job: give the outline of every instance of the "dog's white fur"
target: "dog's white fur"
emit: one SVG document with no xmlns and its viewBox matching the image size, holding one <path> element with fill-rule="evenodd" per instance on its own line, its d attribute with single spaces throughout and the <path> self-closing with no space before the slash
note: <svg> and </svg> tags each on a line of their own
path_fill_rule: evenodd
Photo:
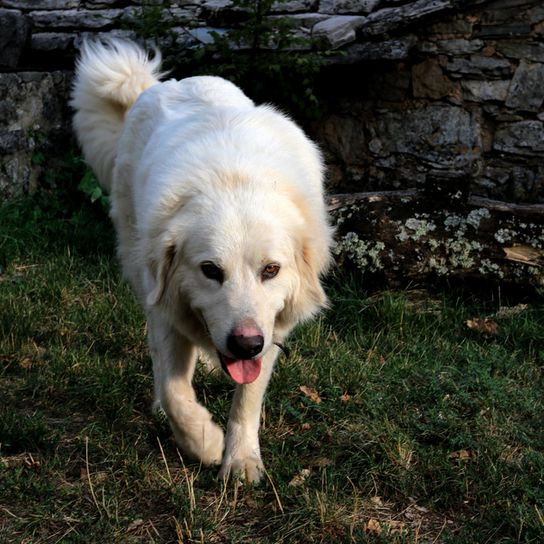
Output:
<svg viewBox="0 0 544 544">
<path fill-rule="evenodd" d="M 154 371 L 156 404 L 166 412 L 177 442 L 185 452 L 207 464 L 222 463 L 221 477 L 237 471 L 251 481 L 258 481 L 263 471 L 258 436 L 262 400 L 279 351 L 274 343 L 281 342 L 296 324 L 314 315 L 327 302 L 319 279 L 329 264 L 331 237 L 323 196 L 323 163 L 319 151 L 293 122 L 270 106 L 257 106 L 234 85 L 218 77 L 198 77 L 160 82 L 160 53 L 151 58 L 132 42 L 112 40 L 105 43 L 85 43 L 77 67 L 71 104 L 76 111 L 73 123 L 86 159 L 111 197 L 111 215 L 118 236 L 118 252 L 124 273 L 136 291 L 148 318 L 149 342 Z M 199 348 L 217 359 L 217 351 L 228 355 L 226 340 L 232 328 L 249 319 L 264 332 L 262 370 L 255 382 L 236 387 L 226 435 L 212 420 L 208 411 L 197 402 L 191 383 Z M 199 266 L 206 260 L 220 265 L 224 273 L 223 284 L 205 276 Z M 276 277 L 264 280 L 261 268 L 270 263 L 282 266 Z"/>
</svg>

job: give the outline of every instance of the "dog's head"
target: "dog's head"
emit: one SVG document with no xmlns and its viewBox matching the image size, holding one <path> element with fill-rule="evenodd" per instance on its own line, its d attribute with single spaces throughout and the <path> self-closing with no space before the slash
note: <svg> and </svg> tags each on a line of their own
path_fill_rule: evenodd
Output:
<svg viewBox="0 0 544 544">
<path fill-rule="evenodd" d="M 152 259 L 149 264 L 154 283 L 147 298 L 148 305 L 163 305 L 169 314 L 182 320 L 188 309 L 201 324 L 203 335 L 217 352 L 224 369 L 236 383 L 250 383 L 259 376 L 263 356 L 275 342 L 280 342 L 296 323 L 310 317 L 326 304 L 326 297 L 320 282 L 320 276 L 328 265 L 331 233 L 323 209 L 313 210 L 304 199 L 285 192 L 266 192 L 242 184 L 212 195 L 199 194 L 187 200 L 172 218 L 160 237 L 155 239 Z M 190 323 L 178 322 L 177 326 L 189 334 Z"/>
</svg>

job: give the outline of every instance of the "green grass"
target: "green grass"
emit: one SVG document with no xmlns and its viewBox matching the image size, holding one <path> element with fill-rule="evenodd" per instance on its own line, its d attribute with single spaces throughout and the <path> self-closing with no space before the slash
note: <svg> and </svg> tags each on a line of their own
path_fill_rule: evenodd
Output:
<svg viewBox="0 0 544 544">
<path fill-rule="evenodd" d="M 266 399 L 261 440 L 269 479 L 256 488 L 217 481 L 216 471 L 187 462 L 176 449 L 166 423 L 150 413 L 152 382 L 143 315 L 127 285 L 121 280 L 113 254 L 113 233 L 101 208 L 80 202 L 75 209 L 43 198 L 9 204 L 0 208 L 0 541 L 8 543 L 84 542 L 329 543 L 357 542 L 410 543 L 422 542 L 475 543 L 541 542 L 544 531 L 544 303 L 535 296 L 518 314 L 496 316 L 501 306 L 515 305 L 497 292 L 479 295 L 451 289 L 367 292 L 353 279 L 339 273 L 327 281 L 332 307 L 316 321 L 298 329 L 290 341 L 292 356 L 279 362 Z M 226 380 L 206 379 L 201 371 L 196 381 L 198 393 L 222 424 L 226 422 L 232 387 Z M 466 328 L 466 319 L 491 316 L 499 324 L 499 334 L 489 337 Z"/>
</svg>

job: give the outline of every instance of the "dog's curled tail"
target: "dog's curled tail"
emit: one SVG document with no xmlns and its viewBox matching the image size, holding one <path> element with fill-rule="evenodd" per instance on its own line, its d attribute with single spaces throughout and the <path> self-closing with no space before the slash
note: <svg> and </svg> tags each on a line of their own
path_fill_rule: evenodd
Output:
<svg viewBox="0 0 544 544">
<path fill-rule="evenodd" d="M 97 176 L 102 187 L 109 192 L 111 188 L 112 172 L 116 156 L 117 142 L 123 127 L 125 113 L 129 110 L 142 91 L 159 82 L 161 57 L 157 50 L 151 59 L 145 51 L 134 43 L 113 39 L 100 42 L 84 42 L 78 59 L 70 104 L 76 110 L 73 123 L 76 134 L 86 160 Z"/>
</svg>

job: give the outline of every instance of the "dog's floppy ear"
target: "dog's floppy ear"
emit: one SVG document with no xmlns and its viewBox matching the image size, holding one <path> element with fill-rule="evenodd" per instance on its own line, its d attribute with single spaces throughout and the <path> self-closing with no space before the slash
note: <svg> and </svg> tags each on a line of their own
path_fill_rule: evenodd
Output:
<svg viewBox="0 0 544 544">
<path fill-rule="evenodd" d="M 299 280 L 297 289 L 287 299 L 284 308 L 278 317 L 279 324 L 289 327 L 310 318 L 322 308 L 327 307 L 327 298 L 320 281 L 320 276 L 328 266 L 329 257 L 326 246 L 322 248 L 323 254 L 318 253 L 319 249 L 311 239 L 306 237 L 302 241 L 301 246 L 295 257 Z"/>
<path fill-rule="evenodd" d="M 175 244 L 172 243 L 167 245 L 158 260 L 154 259 L 150 262 L 150 268 L 155 281 L 155 285 L 151 292 L 148 295 L 146 301 L 148 306 L 152 306 L 158 304 L 161 300 L 171 278 L 175 266 L 175 262 L 178 251 Z"/>
</svg>

